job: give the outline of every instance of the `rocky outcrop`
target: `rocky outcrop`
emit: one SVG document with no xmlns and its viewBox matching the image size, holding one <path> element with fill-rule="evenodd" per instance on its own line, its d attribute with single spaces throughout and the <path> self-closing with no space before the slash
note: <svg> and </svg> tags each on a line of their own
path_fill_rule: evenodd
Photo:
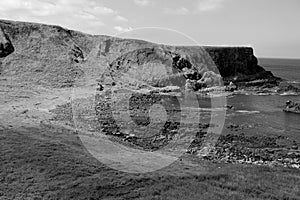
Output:
<svg viewBox="0 0 300 200">
<path fill-rule="evenodd" d="M 222 78 L 218 72 L 217 67 L 213 64 L 209 55 L 204 51 L 198 51 L 197 55 L 189 54 L 185 49 L 175 48 L 171 49 L 168 47 L 158 46 L 151 48 L 144 48 L 131 51 L 119 57 L 110 64 L 106 73 L 112 80 L 114 82 L 127 88 L 129 87 L 133 87 L 133 89 L 139 89 L 147 87 L 159 87 L 157 88 L 172 86 L 177 86 L 181 88 L 193 91 L 197 91 L 204 88 L 216 86 L 222 86 Z M 201 59 L 196 59 L 200 57 Z"/>
<path fill-rule="evenodd" d="M 10 40 L 4 32 L 2 28 L 0 26 L 0 58 L 6 57 L 7 56 L 13 52 L 14 52 L 14 48 Z"/>
<path fill-rule="evenodd" d="M 286 104 L 286 108 L 283 110 L 286 112 L 288 112 L 300 114 L 300 104 L 297 103 L 292 101 L 287 101 Z"/>
</svg>

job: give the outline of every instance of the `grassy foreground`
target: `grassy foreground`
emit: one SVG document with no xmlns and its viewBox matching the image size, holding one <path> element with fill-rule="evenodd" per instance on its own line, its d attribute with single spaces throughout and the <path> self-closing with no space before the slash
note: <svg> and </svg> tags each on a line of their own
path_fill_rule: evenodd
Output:
<svg viewBox="0 0 300 200">
<path fill-rule="evenodd" d="M 142 174 L 129 174 L 113 170 L 104 165 L 95 159 L 85 150 L 77 136 L 70 130 L 49 126 L 42 125 L 34 128 L 22 127 L 17 129 L 0 128 L 0 199 L 107 199 L 181 199 L 257 199 L 300 199 L 300 170 L 277 167 L 272 168 L 252 165 L 226 164 L 218 164 L 207 161 L 201 161 L 190 155 L 184 155 L 181 159 L 164 169 L 152 173 Z"/>
</svg>

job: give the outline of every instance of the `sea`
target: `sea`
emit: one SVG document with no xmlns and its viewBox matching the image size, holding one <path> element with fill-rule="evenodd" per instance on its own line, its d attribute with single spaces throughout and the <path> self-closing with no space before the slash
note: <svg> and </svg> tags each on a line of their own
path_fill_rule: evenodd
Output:
<svg viewBox="0 0 300 200">
<path fill-rule="evenodd" d="M 223 129 L 223 134 L 233 132 L 227 128 L 228 124 L 236 124 L 242 127 L 238 131 L 247 134 L 280 135 L 299 142 L 300 142 L 300 114 L 288 113 L 283 111 L 286 101 L 291 100 L 300 103 L 300 95 L 294 95 L 290 94 L 282 95 L 277 94 L 275 95 L 264 95 L 240 94 L 227 98 L 227 104 L 231 105 L 235 108 L 227 112 L 226 115 L 225 125 Z M 272 72 L 275 76 L 283 78 L 288 84 L 292 84 L 300 89 L 300 59 L 272 59 L 264 58 L 259 60 L 259 64 L 267 70 Z"/>
<path fill-rule="evenodd" d="M 230 95 L 225 98 L 225 104 L 232 106 L 232 109 L 226 109 L 225 120 L 224 124 L 218 122 L 218 126 L 223 126 L 220 133 L 224 135 L 229 134 L 262 135 L 271 136 L 284 136 L 286 139 L 300 143 L 300 114 L 288 113 L 283 111 L 288 100 L 300 103 L 300 95 L 290 93 L 282 94 L 256 94 L 244 92 L 240 94 Z M 284 80 L 284 84 L 291 84 L 300 89 L 300 60 L 280 59 L 259 59 L 259 64 L 267 70 L 272 72 L 275 76 L 280 77 Z M 199 108 L 202 108 L 200 115 L 200 119 L 202 123 L 208 123 L 214 126 L 212 122 L 213 116 L 212 110 L 220 108 L 214 108 L 212 102 L 212 98 L 204 97 L 198 97 Z"/>
</svg>

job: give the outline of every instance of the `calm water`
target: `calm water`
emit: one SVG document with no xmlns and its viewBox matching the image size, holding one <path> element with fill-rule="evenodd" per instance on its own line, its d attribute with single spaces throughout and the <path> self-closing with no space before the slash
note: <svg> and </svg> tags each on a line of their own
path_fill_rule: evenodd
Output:
<svg viewBox="0 0 300 200">
<path fill-rule="evenodd" d="M 274 75 L 282 78 L 292 82 L 296 82 L 300 83 L 300 58 L 299 60 L 293 59 L 271 59 L 261 58 L 263 59 L 259 59 L 259 64 L 263 66 L 266 70 L 272 71 L 272 72 Z"/>
<path fill-rule="evenodd" d="M 282 111 L 287 100 L 292 100 L 300 103 L 300 95 L 289 96 L 271 95 L 267 96 L 251 95 L 239 95 L 227 99 L 228 104 L 232 105 L 235 107 L 234 111 L 227 112 L 226 123 L 248 124 L 252 127 L 250 128 L 242 130 L 246 133 L 257 133 L 266 134 L 285 135 L 296 140 L 300 141 L 300 114 L 286 113 Z M 274 59 L 264 59 L 259 62 L 266 69 L 273 72 L 274 75 L 281 77 L 299 86 L 300 86 L 300 60 Z M 223 132 L 225 133 L 230 132 L 226 127 Z"/>
</svg>

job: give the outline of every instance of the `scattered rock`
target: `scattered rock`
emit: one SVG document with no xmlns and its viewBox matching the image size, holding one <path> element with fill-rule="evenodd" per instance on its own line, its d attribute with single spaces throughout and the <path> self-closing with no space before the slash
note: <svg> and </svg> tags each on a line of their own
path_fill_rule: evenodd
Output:
<svg viewBox="0 0 300 200">
<path fill-rule="evenodd" d="M 291 149 L 289 146 L 280 146 L 277 142 L 278 137 L 266 136 L 247 136 L 243 134 L 236 135 L 233 134 L 221 135 L 217 143 L 214 148 L 211 148 L 209 152 L 203 146 L 199 137 L 197 142 L 193 142 L 187 153 L 194 154 L 199 156 L 204 159 L 211 160 L 216 162 L 235 163 L 240 163 L 260 165 L 276 166 L 277 165 L 286 167 L 299 168 L 300 164 L 300 152 L 297 144 L 293 145 Z M 201 154 L 204 150 L 207 154 Z"/>
</svg>

